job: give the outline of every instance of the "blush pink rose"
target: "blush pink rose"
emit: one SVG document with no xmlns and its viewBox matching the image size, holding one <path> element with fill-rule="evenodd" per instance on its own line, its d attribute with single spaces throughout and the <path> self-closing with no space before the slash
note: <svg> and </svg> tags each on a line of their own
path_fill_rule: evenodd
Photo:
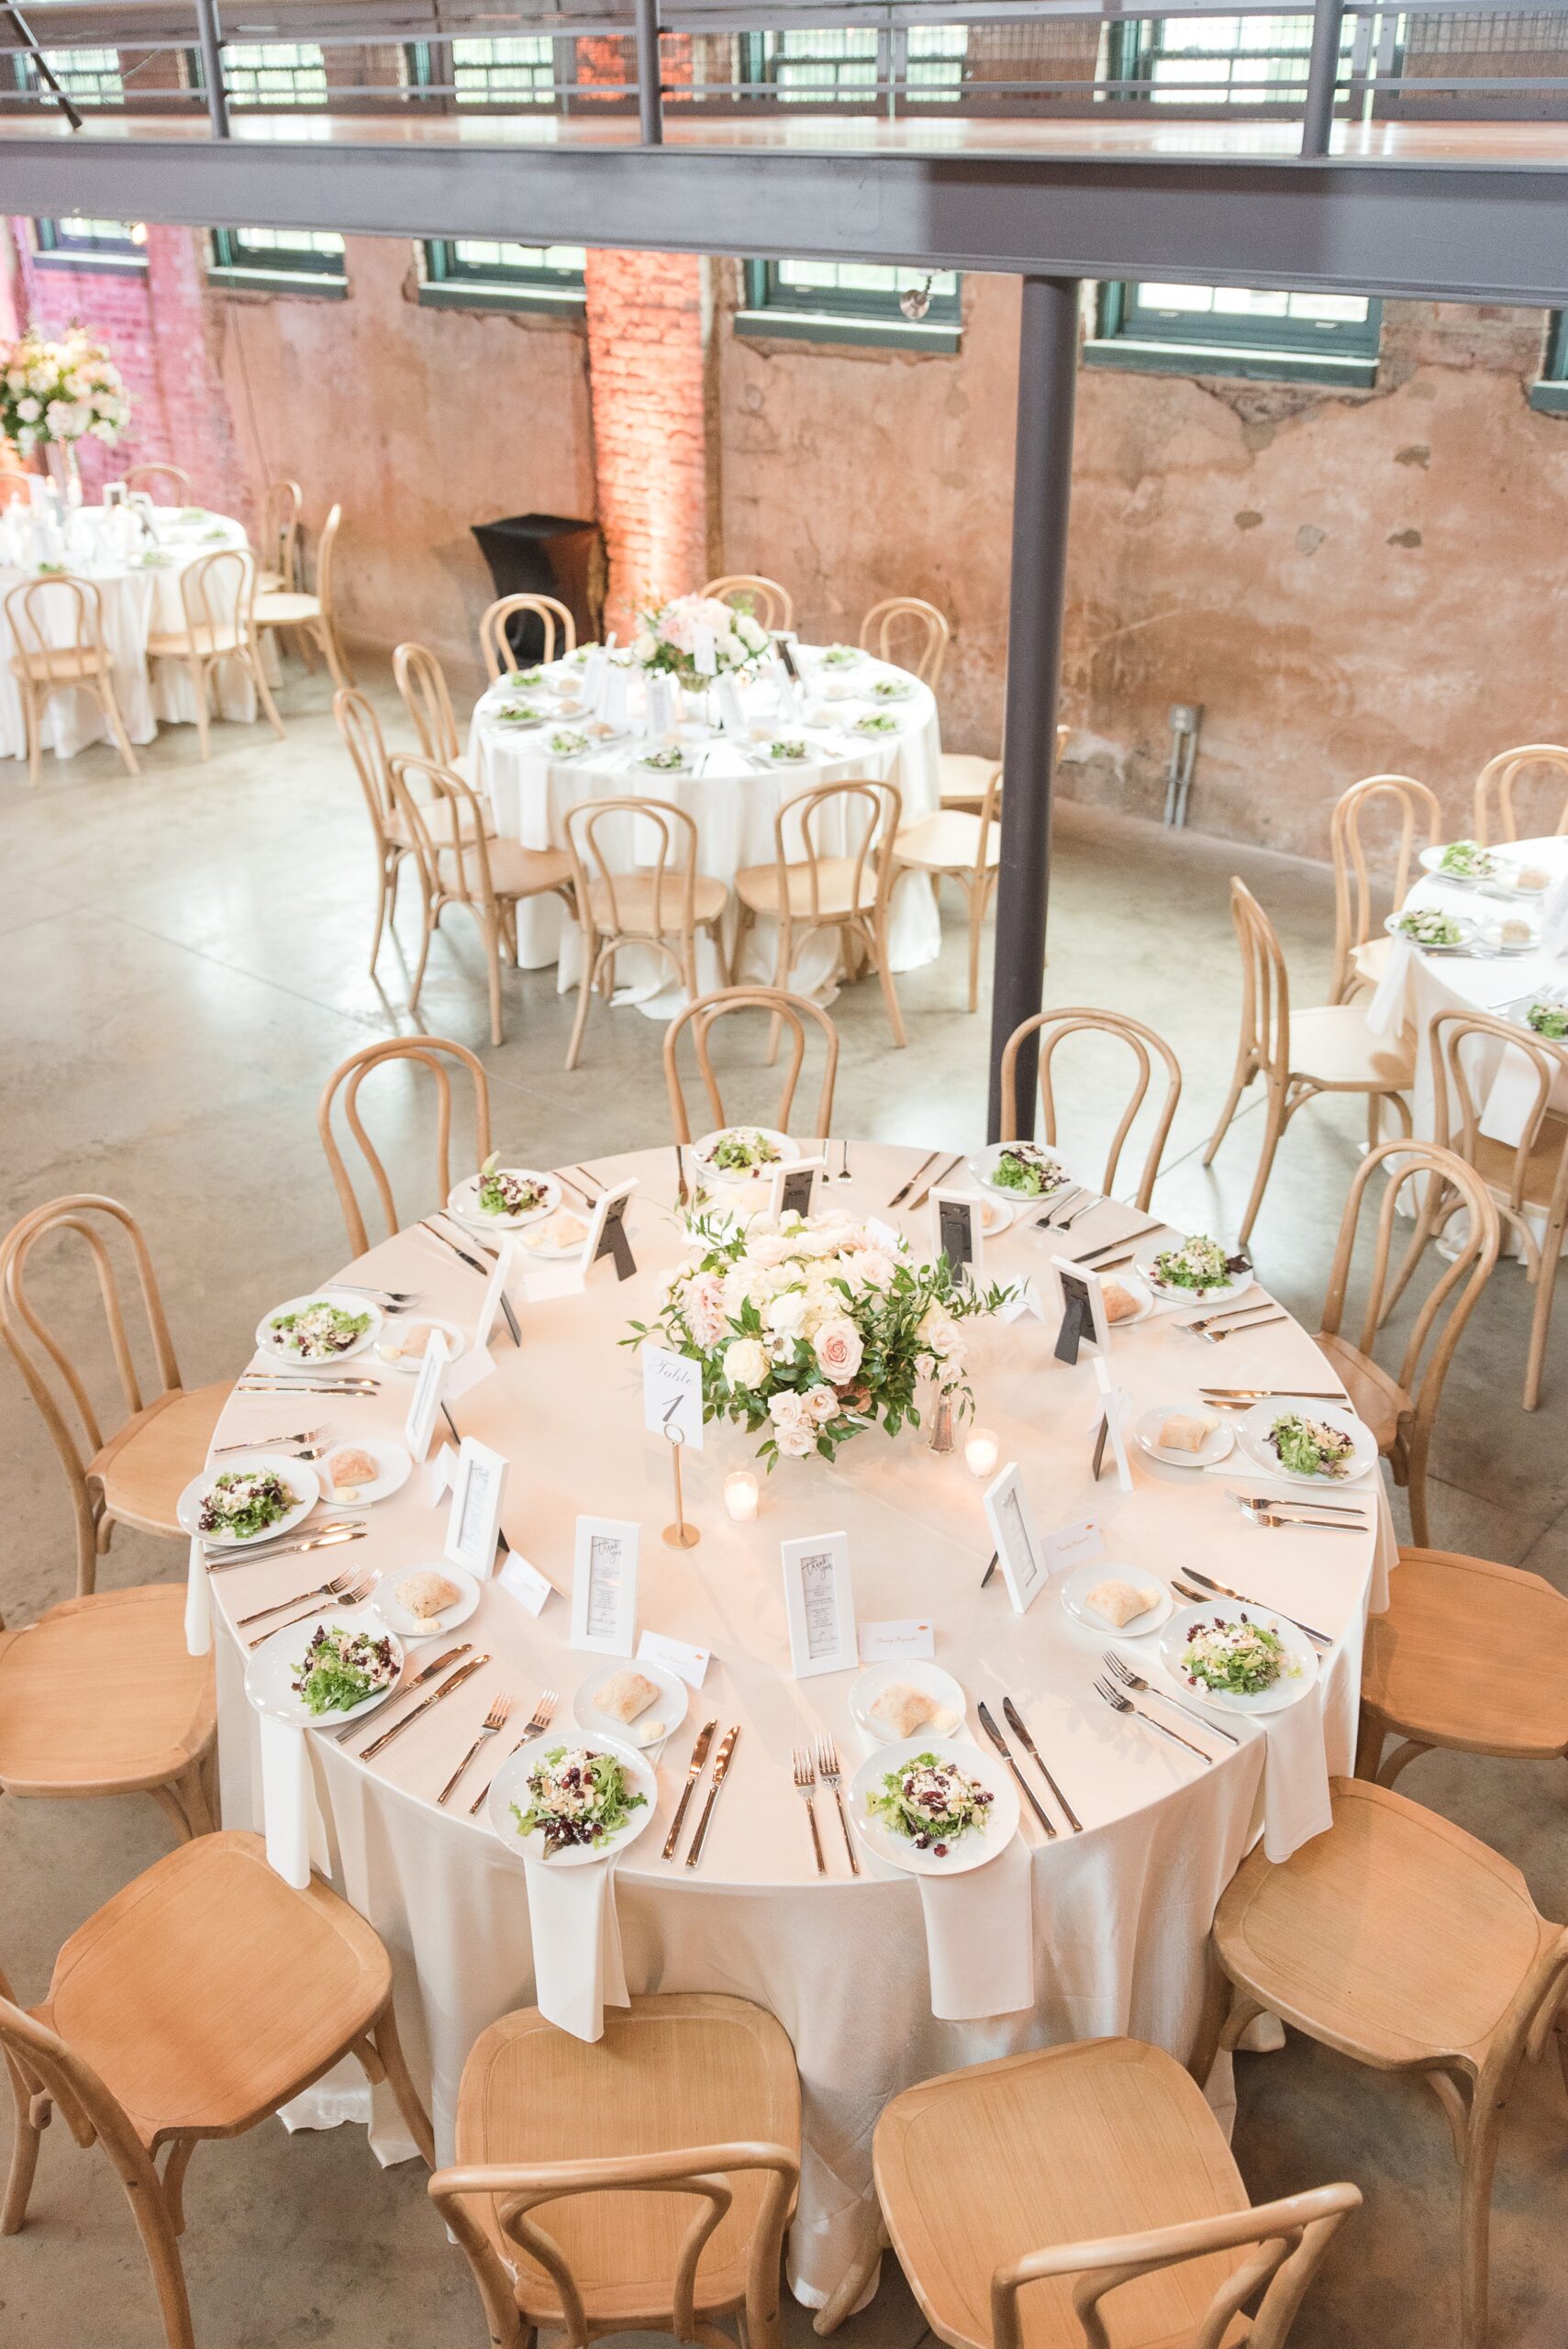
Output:
<svg viewBox="0 0 1568 2349">
<path fill-rule="evenodd" d="M 813 1343 L 817 1362 L 825 1376 L 835 1386 L 844 1386 L 852 1380 L 861 1364 L 863 1350 L 861 1335 L 854 1323 L 845 1317 L 838 1317 L 824 1322 L 817 1331 Z"/>
</svg>

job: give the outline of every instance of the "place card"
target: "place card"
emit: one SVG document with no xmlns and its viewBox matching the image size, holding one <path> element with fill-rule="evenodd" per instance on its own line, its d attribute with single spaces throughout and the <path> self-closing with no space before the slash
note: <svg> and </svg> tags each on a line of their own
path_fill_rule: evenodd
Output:
<svg viewBox="0 0 1568 2349">
<path fill-rule="evenodd" d="M 1054 1348 L 1055 1357 L 1070 1366 L 1077 1363 L 1081 1347 L 1088 1342 L 1103 1353 L 1108 1346 L 1108 1329 L 1100 1278 L 1094 1271 L 1060 1256 L 1051 1260 L 1059 1276 L 1063 1308 L 1062 1324 Z"/>
<path fill-rule="evenodd" d="M 634 1650 L 639 1527 L 636 1522 L 579 1516 L 576 1521 L 571 1643 L 574 1648 L 630 1658 Z"/>
<path fill-rule="evenodd" d="M 613 1258 L 617 1276 L 622 1281 L 635 1274 L 637 1267 L 624 1223 L 630 1197 L 638 1183 L 634 1176 L 617 1187 L 600 1192 L 582 1256 L 583 1279 L 599 1260 L 607 1254 Z"/>
<path fill-rule="evenodd" d="M 444 1442 L 435 1459 L 429 1465 L 428 1502 L 433 1508 L 439 1505 L 445 1494 L 454 1487 L 458 1463 L 458 1453 L 451 1444 Z"/>
<path fill-rule="evenodd" d="M 1073 1569 L 1104 1553 L 1105 1544 L 1097 1523 L 1092 1519 L 1067 1523 L 1047 1534 L 1043 1539 L 1042 1551 L 1048 1575 L 1052 1575 Z"/>
<path fill-rule="evenodd" d="M 693 630 L 692 656 L 694 668 L 699 676 L 714 677 L 717 671 L 716 631 L 703 625 L 695 625 Z"/>
<path fill-rule="evenodd" d="M 555 1586 L 536 1567 L 518 1552 L 509 1551 L 496 1578 L 498 1585 L 519 1601 L 531 1615 L 537 1618 L 550 1598 L 555 1594 Z"/>
<path fill-rule="evenodd" d="M 973 1197 L 936 1188 L 930 1195 L 933 1253 L 945 1256 L 954 1276 L 962 1285 L 966 1279 L 978 1285 L 982 1273 L 984 1242 L 979 1201 Z"/>
<path fill-rule="evenodd" d="M 508 1464 L 505 1457 L 470 1436 L 461 1442 L 444 1553 L 447 1561 L 463 1567 L 479 1580 L 486 1580 L 494 1574 Z"/>
<path fill-rule="evenodd" d="M 1002 1304 L 998 1307 L 995 1318 L 1003 1323 L 1011 1324 L 1029 1315 L 1042 1322 L 1046 1319 L 1045 1307 L 1032 1278 L 1029 1277 L 1021 1284 L 1015 1284 Z"/>
<path fill-rule="evenodd" d="M 866 1224 L 867 1234 L 877 1246 L 896 1256 L 903 1246 L 903 1236 L 898 1228 L 882 1219 L 869 1218 Z"/>
<path fill-rule="evenodd" d="M 649 1432 L 700 1452 L 704 1445 L 702 1370 L 699 1362 L 645 1341 L 639 1350 L 642 1369 L 645 1424 Z"/>
<path fill-rule="evenodd" d="M 479 1309 L 474 1330 L 473 1349 L 481 1353 L 487 1347 L 497 1313 L 506 1301 L 506 1289 L 517 1268 L 517 1244 L 509 1234 L 502 1238 Z M 513 1323 L 514 1342 L 520 1343 L 520 1333 Z"/>
<path fill-rule="evenodd" d="M 1046 1586 L 1047 1572 L 1017 1463 L 1010 1463 L 1002 1469 L 984 1494 L 984 1505 L 1003 1575 L 1014 1610 L 1023 1614 Z"/>
<path fill-rule="evenodd" d="M 584 713 L 595 714 L 605 685 L 607 667 L 607 656 L 604 648 L 596 646 L 589 651 L 583 665 L 580 685 Z"/>
<path fill-rule="evenodd" d="M 636 1662 L 651 1662 L 673 1673 L 693 1688 L 701 1688 L 712 1652 L 651 1631 L 644 1631 L 640 1635 L 636 1653 Z"/>
<path fill-rule="evenodd" d="M 443 1379 L 450 1359 L 449 1342 L 443 1331 L 434 1330 L 423 1355 L 405 1425 L 405 1441 L 415 1462 L 425 1462 L 441 1400 Z"/>
<path fill-rule="evenodd" d="M 647 674 L 645 683 L 645 715 L 647 730 L 656 740 L 676 732 L 679 723 L 679 712 L 673 681 L 666 672 L 651 671 Z"/>
<path fill-rule="evenodd" d="M 443 1395 L 447 1403 L 460 1399 L 495 1373 L 495 1365 L 494 1358 L 487 1348 L 470 1350 L 449 1365 L 443 1386 Z"/>
<path fill-rule="evenodd" d="M 934 1653 L 934 1630 L 930 1620 L 910 1619 L 862 1623 L 859 1629 L 859 1654 L 862 1665 L 885 1661 L 933 1659 Z"/>
<path fill-rule="evenodd" d="M 859 1660 L 846 1533 L 840 1532 L 781 1542 L 792 1665 L 795 1678 L 805 1678 L 854 1667 Z"/>
<path fill-rule="evenodd" d="M 818 1186 L 826 1178 L 826 1159 L 820 1155 L 814 1158 L 783 1162 L 772 1171 L 769 1209 L 775 1219 L 788 1212 L 808 1217 L 815 1211 Z"/>
<path fill-rule="evenodd" d="M 725 734 L 740 740 L 749 740 L 749 728 L 741 704 L 738 683 L 732 673 L 718 677 L 714 690 L 721 728 Z"/>
<path fill-rule="evenodd" d="M 628 675 L 626 667 L 611 662 L 607 667 L 598 714 L 605 723 L 618 729 L 624 729 L 628 722 Z"/>
<path fill-rule="evenodd" d="M 1095 1445 L 1093 1459 L 1093 1473 L 1096 1482 L 1101 1475 L 1107 1437 L 1115 1456 L 1120 1490 L 1129 1494 L 1134 1487 L 1125 1427 L 1131 1408 L 1125 1391 L 1114 1384 L 1108 1364 L 1103 1355 L 1096 1357 L 1094 1367 L 1101 1398 L 1095 1423 Z"/>
</svg>

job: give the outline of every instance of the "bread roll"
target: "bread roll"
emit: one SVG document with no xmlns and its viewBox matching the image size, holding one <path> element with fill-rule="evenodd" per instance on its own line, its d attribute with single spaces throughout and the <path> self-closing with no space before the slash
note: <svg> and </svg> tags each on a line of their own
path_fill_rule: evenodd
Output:
<svg viewBox="0 0 1568 2349">
<path fill-rule="evenodd" d="M 1111 1578 L 1097 1586 L 1085 1596 L 1084 1602 L 1085 1609 L 1098 1615 L 1103 1620 L 1118 1629 L 1135 1618 L 1148 1612 L 1153 1602 L 1151 1595 L 1119 1578 Z"/>
<path fill-rule="evenodd" d="M 580 1245 L 587 1237 L 587 1227 L 577 1218 L 562 1210 L 546 1220 L 524 1228 L 518 1235 L 526 1248 L 535 1249 L 548 1248 L 564 1250 Z"/>
<path fill-rule="evenodd" d="M 407 1575 L 395 1586 L 395 1596 L 399 1606 L 408 1614 L 421 1620 L 429 1620 L 460 1602 L 462 1596 L 461 1587 L 435 1570 L 426 1569 Z"/>
<path fill-rule="evenodd" d="M 1174 1412 L 1167 1415 L 1161 1425 L 1158 1441 L 1163 1449 L 1196 1453 L 1203 1450 L 1215 1423 L 1207 1418 L 1186 1413 Z"/>
<path fill-rule="evenodd" d="M 884 1687 L 867 1708 L 871 1717 L 890 1729 L 897 1738 L 906 1738 L 937 1719 L 941 1709 L 939 1700 L 927 1690 L 912 1684 L 895 1682 Z"/>
<path fill-rule="evenodd" d="M 328 1463 L 328 1481 L 339 1491 L 375 1482 L 381 1472 L 374 1457 L 360 1447 L 346 1446 L 332 1454 Z"/>
<path fill-rule="evenodd" d="M 1119 1282 L 1113 1278 L 1105 1280 L 1102 1285 L 1102 1293 L 1107 1322 L 1113 1324 L 1137 1315 L 1141 1309 L 1140 1301 Z"/>
<path fill-rule="evenodd" d="M 625 1724 L 630 1723 L 656 1699 L 660 1693 L 658 1686 L 639 1672 L 629 1668 L 615 1674 L 600 1689 L 593 1701 L 596 1710 Z"/>
</svg>

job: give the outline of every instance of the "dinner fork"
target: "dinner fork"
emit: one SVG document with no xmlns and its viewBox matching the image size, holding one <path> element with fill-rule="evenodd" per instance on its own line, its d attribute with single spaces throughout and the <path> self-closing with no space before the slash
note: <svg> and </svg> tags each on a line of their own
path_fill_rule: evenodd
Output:
<svg viewBox="0 0 1568 2349">
<path fill-rule="evenodd" d="M 1097 1678 L 1094 1682 L 1095 1692 L 1114 1709 L 1123 1714 L 1130 1714 L 1171 1741 L 1176 1742 L 1204 1761 L 1207 1766 L 1212 1766 L 1215 1757 L 1139 1707 L 1126 1695 L 1107 1682 Z"/>
<path fill-rule="evenodd" d="M 272 1614 L 282 1613 L 289 1608 L 315 1601 L 343 1597 L 361 1577 L 354 1571 L 346 1571 L 315 1587 L 238 1619 L 236 1628 L 244 1629 Z"/>
<path fill-rule="evenodd" d="M 421 1293 L 382 1288 L 368 1284 L 357 1284 L 339 1281 L 331 1284 L 333 1287 L 369 1297 L 390 1308 L 402 1309 L 420 1302 Z"/>
<path fill-rule="evenodd" d="M 346 1610 L 358 1607 L 370 1598 L 374 1587 L 374 1576 L 368 1575 L 337 1597 L 335 1603 Z M 262 1644 L 277 1632 L 306 1620 L 319 1610 L 320 1603 L 318 1599 L 298 1614 L 258 1635 L 248 1643 L 252 1650 Z"/>
<path fill-rule="evenodd" d="M 1036 1229 L 1053 1228 L 1058 1214 L 1073 1202 L 1084 1197 L 1084 1186 L 1070 1183 L 1050 1203 L 1045 1213 L 1036 1219 Z"/>
<path fill-rule="evenodd" d="M 840 1179 L 844 1180 L 851 1179 L 851 1173 L 850 1163 L 850 1146 L 847 1139 L 841 1142 L 842 1155 L 842 1162 L 840 1173 Z"/>
<path fill-rule="evenodd" d="M 498 1732 L 505 1724 L 513 1708 L 513 1700 L 509 1695 L 500 1695 L 495 1698 L 475 1738 L 438 1797 L 438 1806 L 444 1806 L 484 1742 Z"/>
<path fill-rule="evenodd" d="M 815 1771 L 809 1750 L 795 1748 L 793 1756 L 794 1780 L 796 1789 L 803 1795 L 810 1825 L 817 1870 L 819 1875 L 827 1875 L 826 1865 L 814 1810 Z"/>
<path fill-rule="evenodd" d="M 1276 1311 L 1254 1319 L 1232 1323 L 1220 1329 L 1199 1328 L 1193 1324 L 1184 1325 L 1200 1338 L 1201 1342 L 1211 1344 L 1219 1343 L 1235 1335 L 1244 1334 L 1286 1320 L 1291 1317 L 1282 1311 Z"/>
<path fill-rule="evenodd" d="M 1209 1604 L 1216 1596 L 1228 1598 L 1241 1606 L 1262 1611 L 1262 1603 L 1191 1568 L 1184 1571 L 1192 1579 L 1186 1584 L 1173 1576 L 1173 1586 L 1184 1597 L 1199 1604 Z M 1276 1609 L 1266 1610 L 1291 1621 L 1317 1646 L 1328 1648 L 1334 1644 L 1331 1635 L 1296 1618 L 1286 1615 L 1284 1610 Z M 1195 1584 L 1203 1586 L 1195 1589 Z"/>
<path fill-rule="evenodd" d="M 1350 1533 L 1364 1533 L 1367 1529 L 1365 1520 L 1351 1523 L 1340 1517 L 1309 1517 L 1299 1515 L 1284 1515 L 1259 1503 L 1240 1500 L 1239 1505 L 1244 1517 L 1256 1525 L 1271 1529 L 1298 1527 L 1309 1530 L 1340 1531 Z"/>
<path fill-rule="evenodd" d="M 1068 1215 L 1061 1219 L 1054 1228 L 1064 1232 L 1071 1230 L 1081 1218 L 1099 1207 L 1109 1203 L 1106 1197 L 1101 1195 L 1091 1192 L 1075 1204 Z"/>
<path fill-rule="evenodd" d="M 831 1789 L 838 1809 L 843 1837 L 851 1872 L 857 1876 L 861 1873 L 860 1864 L 851 1835 L 840 1787 L 840 1766 L 835 1742 L 827 1736 L 819 1736 L 817 1742 L 817 1765 L 819 1776 Z"/>
<path fill-rule="evenodd" d="M 512 1753 L 517 1752 L 534 1737 L 543 1734 L 549 1727 L 559 1701 L 558 1692 L 546 1688 L 541 1692 L 532 1716 Z M 484 1802 L 494 1780 L 494 1774 L 470 1807 L 469 1816 L 475 1816 Z"/>
<path fill-rule="evenodd" d="M 323 1425 L 311 1430 L 262 1437 L 252 1441 L 219 1444 L 212 1447 L 214 1455 L 232 1453 L 236 1452 L 283 1449 L 296 1445 L 314 1444 L 327 1439 L 327 1428 Z"/>
<path fill-rule="evenodd" d="M 1133 1692 L 1159 1698 L 1235 1745 L 1240 1742 L 1237 1735 L 1167 1690 L 1156 1687 L 1136 1672 L 1114 1651 L 1108 1650 L 1103 1653 L 1102 1663 L 1115 1682 L 1124 1688 Z"/>
<path fill-rule="evenodd" d="M 1260 1296 L 1250 1304 L 1217 1308 L 1192 1320 L 1182 1322 L 1178 1326 L 1185 1330 L 1202 1333 L 1218 1322 L 1278 1308 L 1276 1300 Z"/>
</svg>

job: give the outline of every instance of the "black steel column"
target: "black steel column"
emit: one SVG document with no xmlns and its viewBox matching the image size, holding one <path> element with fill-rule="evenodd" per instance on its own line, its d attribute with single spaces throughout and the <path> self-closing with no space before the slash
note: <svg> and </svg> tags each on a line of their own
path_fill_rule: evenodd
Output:
<svg viewBox="0 0 1568 2349">
<path fill-rule="evenodd" d="M 1305 157 L 1326 156 L 1329 151 L 1335 110 L 1345 0 L 1316 0 L 1303 117 L 1300 153 Z"/>
<path fill-rule="evenodd" d="M 222 37 L 216 0 L 196 0 L 198 36 L 210 128 L 215 139 L 227 139 L 230 134 L 222 50 Z"/>
<path fill-rule="evenodd" d="M 1072 279 L 1023 277 L 1010 601 L 1003 751 L 1004 788 L 995 951 L 988 1134 L 997 1139 L 1000 1122 L 999 1071 L 1003 1048 L 1017 1024 L 1040 1008 L 1045 950 L 1051 805 L 1078 355 L 1079 284 Z M 1032 1038 L 1018 1063 L 1018 1128 L 1023 1135 L 1033 1134 L 1038 1050 Z"/>
<path fill-rule="evenodd" d="M 661 50 L 658 0 L 635 0 L 635 27 L 640 141 L 645 147 L 662 143 L 663 132 Z"/>
</svg>

